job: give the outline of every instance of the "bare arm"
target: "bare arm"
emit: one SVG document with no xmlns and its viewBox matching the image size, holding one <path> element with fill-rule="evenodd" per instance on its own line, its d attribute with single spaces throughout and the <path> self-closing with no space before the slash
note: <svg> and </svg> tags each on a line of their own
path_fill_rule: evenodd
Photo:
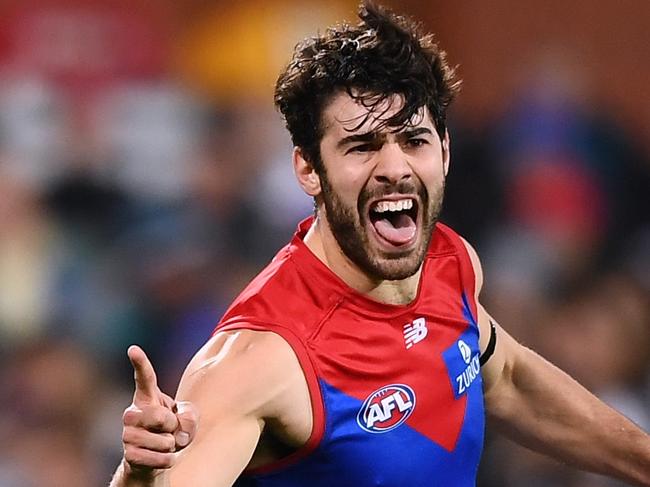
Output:
<svg viewBox="0 0 650 487">
<path fill-rule="evenodd" d="M 292 376 L 287 370 L 300 370 L 294 363 L 295 357 L 284 340 L 274 334 L 242 330 L 215 335 L 193 358 L 182 377 L 176 399 L 192 405 L 198 413 L 200 423 L 188 446 L 179 451 L 165 452 L 166 456 L 160 459 L 149 457 L 128 458 L 128 444 L 125 440 L 125 457 L 114 477 L 111 487 L 214 487 L 231 486 L 249 462 L 254 452 L 267 418 L 274 418 L 278 410 L 287 406 L 283 402 L 291 399 L 286 392 Z M 159 428 L 148 437 L 140 436 L 135 443 L 149 455 L 163 431 Z M 138 433 L 144 434 L 142 424 Z"/>
<path fill-rule="evenodd" d="M 628 419 L 602 402 L 568 375 L 534 352 L 518 343 L 497 324 L 497 342 L 494 354 L 482 369 L 485 388 L 486 409 L 490 418 L 502 433 L 525 446 L 582 469 L 615 477 L 640 486 L 650 486 L 650 436 Z M 481 348 L 485 347 L 489 339 L 491 318 L 479 304 L 479 325 L 481 332 Z M 481 265 L 473 249 L 468 245 L 477 278 L 477 297 L 482 283 Z"/>
</svg>

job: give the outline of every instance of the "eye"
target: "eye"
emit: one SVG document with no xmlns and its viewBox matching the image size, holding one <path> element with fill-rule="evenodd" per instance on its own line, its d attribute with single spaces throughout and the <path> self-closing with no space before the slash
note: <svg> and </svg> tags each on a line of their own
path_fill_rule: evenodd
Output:
<svg viewBox="0 0 650 487">
<path fill-rule="evenodd" d="M 346 154 L 353 153 L 363 153 L 368 152 L 374 150 L 373 145 L 368 143 L 364 144 L 362 144 L 354 146 L 350 148 L 346 151 Z"/>
<path fill-rule="evenodd" d="M 407 140 L 407 145 L 410 147 L 421 147 L 421 146 L 429 144 L 429 143 L 430 142 L 423 138 L 412 138 Z"/>
</svg>

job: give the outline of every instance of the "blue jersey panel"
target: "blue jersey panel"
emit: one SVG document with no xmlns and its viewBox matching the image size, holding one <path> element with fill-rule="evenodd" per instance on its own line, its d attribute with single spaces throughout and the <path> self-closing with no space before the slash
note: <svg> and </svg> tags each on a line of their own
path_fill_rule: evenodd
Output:
<svg viewBox="0 0 650 487">
<path fill-rule="evenodd" d="M 239 487 L 348 487 L 383 486 L 400 487 L 405 486 L 420 487 L 470 487 L 475 485 L 483 435 L 483 421 L 477 419 L 464 424 L 454 450 L 449 452 L 405 423 L 392 430 L 379 434 L 364 431 L 357 422 L 356 417 L 363 403 L 321 381 L 328 417 L 325 434 L 320 447 L 307 457 L 296 464 L 273 473 L 240 478 L 235 485 Z M 482 392 L 478 385 L 465 391 L 468 401 L 466 418 L 483 418 L 483 401 Z"/>
</svg>

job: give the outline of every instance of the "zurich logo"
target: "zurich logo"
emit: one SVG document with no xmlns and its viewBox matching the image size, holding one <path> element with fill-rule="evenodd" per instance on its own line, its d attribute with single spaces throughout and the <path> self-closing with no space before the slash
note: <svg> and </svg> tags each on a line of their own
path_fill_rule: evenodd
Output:
<svg viewBox="0 0 650 487">
<path fill-rule="evenodd" d="M 415 407 L 416 402 L 415 393 L 409 386 L 402 384 L 391 384 L 381 388 L 369 395 L 363 404 L 357 415 L 357 422 L 362 429 L 371 433 L 384 433 L 396 428 L 404 422 L 412 413 Z"/>
<path fill-rule="evenodd" d="M 462 340 L 458 340 L 458 347 L 462 357 L 466 364 L 469 364 L 471 359 L 471 355 L 472 353 L 470 347 L 461 339 Z"/>
</svg>

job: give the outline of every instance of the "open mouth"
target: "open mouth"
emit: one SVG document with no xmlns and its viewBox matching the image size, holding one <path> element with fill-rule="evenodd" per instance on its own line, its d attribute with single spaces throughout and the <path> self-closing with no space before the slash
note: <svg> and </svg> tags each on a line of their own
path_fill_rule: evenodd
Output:
<svg viewBox="0 0 650 487">
<path fill-rule="evenodd" d="M 369 211 L 369 220 L 377 235 L 384 241 L 394 246 L 401 247 L 413 242 L 417 233 L 417 220 L 418 208 L 417 201 L 413 198 L 408 197 L 400 199 L 387 199 L 376 201 L 371 204 Z"/>
</svg>

